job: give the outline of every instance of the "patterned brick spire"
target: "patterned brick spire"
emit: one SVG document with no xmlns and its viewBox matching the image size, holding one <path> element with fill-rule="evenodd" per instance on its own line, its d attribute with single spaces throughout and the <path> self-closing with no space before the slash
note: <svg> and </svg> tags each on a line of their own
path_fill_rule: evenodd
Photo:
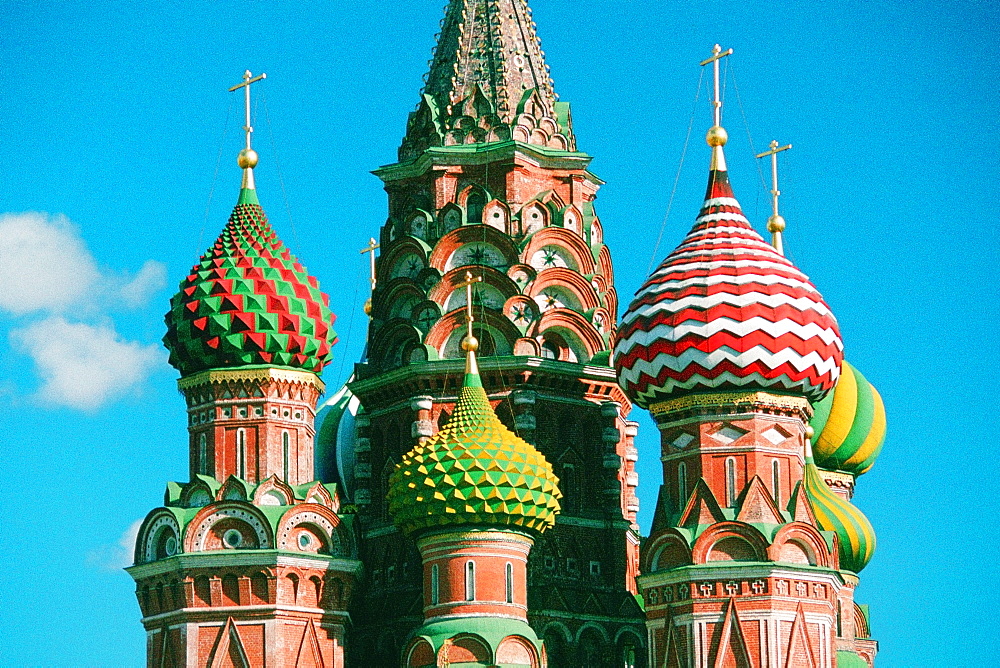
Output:
<svg viewBox="0 0 1000 668">
<path fill-rule="evenodd" d="M 526 0 L 450 0 L 418 110 L 411 115 L 406 137 L 400 151 L 400 159 L 404 160 L 431 146 L 516 140 L 557 149 L 575 149 L 568 107 L 559 105 Z"/>
<path fill-rule="evenodd" d="M 284 245 L 271 227 L 253 189 L 244 187 L 226 226 L 215 243 L 181 283 L 179 292 L 172 298 L 170 311 L 164 316 L 167 327 L 164 343 L 170 352 L 169 362 L 184 375 L 208 369 L 229 368 L 246 365 L 270 365 L 291 367 L 319 373 L 331 358 L 331 348 L 338 338 L 332 327 L 335 318 L 328 306 L 328 296 L 320 291 L 318 281 L 312 277 Z"/>
<path fill-rule="evenodd" d="M 721 143 L 714 146 L 706 200 L 691 232 L 639 289 L 623 320 L 615 350 L 615 363 L 622 386 L 641 407 L 684 393 L 714 391 L 727 388 L 763 389 L 800 394 L 814 401 L 823 398 L 837 382 L 844 349 L 834 315 L 808 278 L 753 230 L 731 190 Z"/>
</svg>

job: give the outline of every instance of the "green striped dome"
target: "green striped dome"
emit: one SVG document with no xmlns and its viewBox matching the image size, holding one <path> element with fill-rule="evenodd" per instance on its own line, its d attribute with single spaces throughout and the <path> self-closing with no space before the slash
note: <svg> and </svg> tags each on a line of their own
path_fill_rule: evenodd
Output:
<svg viewBox="0 0 1000 668">
<path fill-rule="evenodd" d="M 881 450 L 886 435 L 886 415 L 883 402 L 878 392 L 856 369 L 845 361 L 835 389 L 822 400 L 814 404 L 814 416 L 810 423 L 816 434 L 812 444 L 817 465 L 822 468 L 844 471 L 857 475 L 865 473 L 872 467 Z"/>
<path fill-rule="evenodd" d="M 469 367 L 451 419 L 438 433 L 406 454 L 390 478 L 387 498 L 390 512 L 401 529 L 408 534 L 423 530 L 468 525 L 504 525 L 542 532 L 554 525 L 556 516 L 560 512 L 558 481 L 551 466 L 539 451 L 505 427 L 496 416 L 476 370 L 474 353 L 470 353 Z"/>
<path fill-rule="evenodd" d="M 839 536 L 840 568 L 858 573 L 868 564 L 874 553 L 876 545 L 876 537 L 871 523 L 858 508 L 835 494 L 825 483 L 812 458 L 808 456 L 805 470 L 804 481 L 805 489 L 810 506 L 821 529 L 834 532 Z"/>
</svg>

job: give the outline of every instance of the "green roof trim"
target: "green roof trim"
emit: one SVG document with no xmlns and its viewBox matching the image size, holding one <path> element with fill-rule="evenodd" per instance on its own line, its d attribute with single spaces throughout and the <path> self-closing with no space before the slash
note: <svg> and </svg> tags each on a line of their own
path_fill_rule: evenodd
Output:
<svg viewBox="0 0 1000 668">
<path fill-rule="evenodd" d="M 836 664 L 837 668 L 869 668 L 868 663 L 855 653 L 845 650 L 836 650 Z"/>
<path fill-rule="evenodd" d="M 436 654 L 447 640 L 460 636 L 476 636 L 489 646 L 493 659 L 501 642 L 509 636 L 518 636 L 530 641 L 541 652 L 541 642 L 535 632 L 527 622 L 515 619 L 498 617 L 459 617 L 427 622 L 412 634 L 411 638 L 421 637 L 428 641 Z"/>
</svg>

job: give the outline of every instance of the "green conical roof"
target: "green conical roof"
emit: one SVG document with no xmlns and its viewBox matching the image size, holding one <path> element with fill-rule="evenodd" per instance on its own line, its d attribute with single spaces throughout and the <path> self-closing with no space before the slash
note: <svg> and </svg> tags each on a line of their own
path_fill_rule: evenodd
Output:
<svg viewBox="0 0 1000 668">
<path fill-rule="evenodd" d="M 510 526 L 541 532 L 554 525 L 556 515 L 560 512 L 558 481 L 551 466 L 538 450 L 505 427 L 492 408 L 477 371 L 474 353 L 470 352 L 468 370 L 451 419 L 438 433 L 406 454 L 390 478 L 388 495 L 389 511 L 404 532 L 411 534 L 422 530 L 467 525 Z"/>
<path fill-rule="evenodd" d="M 328 306 L 328 296 L 320 291 L 318 283 L 286 248 L 271 227 L 252 187 L 244 187 L 226 226 L 212 248 L 207 251 L 181 284 L 179 292 L 172 298 L 170 310 L 165 317 L 167 328 L 164 343 L 170 352 L 169 362 L 185 376 L 202 370 L 265 364 L 297 368 L 317 373 L 331 360 L 331 347 L 338 339 L 332 325 L 335 318 Z"/>
</svg>

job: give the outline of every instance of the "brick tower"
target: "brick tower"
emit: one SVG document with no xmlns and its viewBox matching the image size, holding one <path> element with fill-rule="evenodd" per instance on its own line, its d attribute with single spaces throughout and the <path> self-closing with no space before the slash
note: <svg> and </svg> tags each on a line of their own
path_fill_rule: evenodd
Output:
<svg viewBox="0 0 1000 668">
<path fill-rule="evenodd" d="M 852 600 L 858 573 L 870 560 L 876 538 L 865 516 L 847 500 L 855 477 L 872 464 L 885 429 L 878 395 L 843 362 L 843 345 L 832 313 L 808 278 L 781 254 L 780 233 L 785 224 L 776 211 L 769 223 L 775 245 L 768 244 L 752 229 L 730 187 L 723 148 L 728 137 L 721 125 L 718 62 L 725 54 L 718 47 L 707 62 L 715 68 L 715 122 L 708 133 L 711 161 L 706 199 L 690 233 L 641 287 L 623 319 L 615 350 L 615 363 L 623 388 L 637 404 L 651 411 L 660 431 L 663 477 L 652 533 L 643 546 L 641 587 L 646 606 L 651 663 L 656 666 L 849 667 L 872 665 L 877 645 L 867 637 L 867 613 Z M 816 439 L 819 462 L 830 470 L 820 471 L 813 456 L 811 439 Z M 839 495 L 826 482 L 841 483 Z"/>
<path fill-rule="evenodd" d="M 244 80 L 247 141 L 238 161 L 244 175 L 237 204 L 224 231 L 183 282 L 171 303 L 164 340 L 188 407 L 190 482 L 168 484 L 163 507 L 151 511 L 139 530 L 131 569 L 147 635 L 147 666 L 158 668 L 169 666 L 343 666 L 347 611 L 355 579 L 360 570 L 349 516 L 341 517 L 338 487 L 313 479 L 313 448 L 315 407 L 324 385 L 318 377 L 336 340 L 328 298 L 273 232 L 256 195 L 253 174 L 258 158 L 251 146 L 249 87 L 255 80 L 247 71 Z"/>
<path fill-rule="evenodd" d="M 634 595 L 639 558 L 634 438 L 635 425 L 626 419 L 632 405 L 618 385 L 609 358 L 618 315 L 611 258 L 593 202 L 602 182 L 587 169 L 591 158 L 577 150 L 569 104 L 557 100 L 525 0 L 454 0 L 449 3 L 420 102 L 410 117 L 396 163 L 375 170 L 388 195 L 388 219 L 381 231 L 365 363 L 358 365 L 352 383 L 329 404 L 319 432 L 325 462 L 338 462 L 336 475 L 358 508 L 365 573 L 364 591 L 353 614 L 357 656 L 376 657 L 385 666 L 399 657 L 411 633 L 423 622 L 422 560 L 416 544 L 394 526 L 386 500 L 390 478 L 405 454 L 446 425 L 462 387 L 465 292 L 461 287 L 470 266 L 479 278 L 473 296 L 482 383 L 501 421 L 543 454 L 560 480 L 562 511 L 554 527 L 536 541 L 528 561 L 527 620 L 545 642 L 551 666 L 641 664 L 645 637 L 642 611 Z"/>
</svg>

